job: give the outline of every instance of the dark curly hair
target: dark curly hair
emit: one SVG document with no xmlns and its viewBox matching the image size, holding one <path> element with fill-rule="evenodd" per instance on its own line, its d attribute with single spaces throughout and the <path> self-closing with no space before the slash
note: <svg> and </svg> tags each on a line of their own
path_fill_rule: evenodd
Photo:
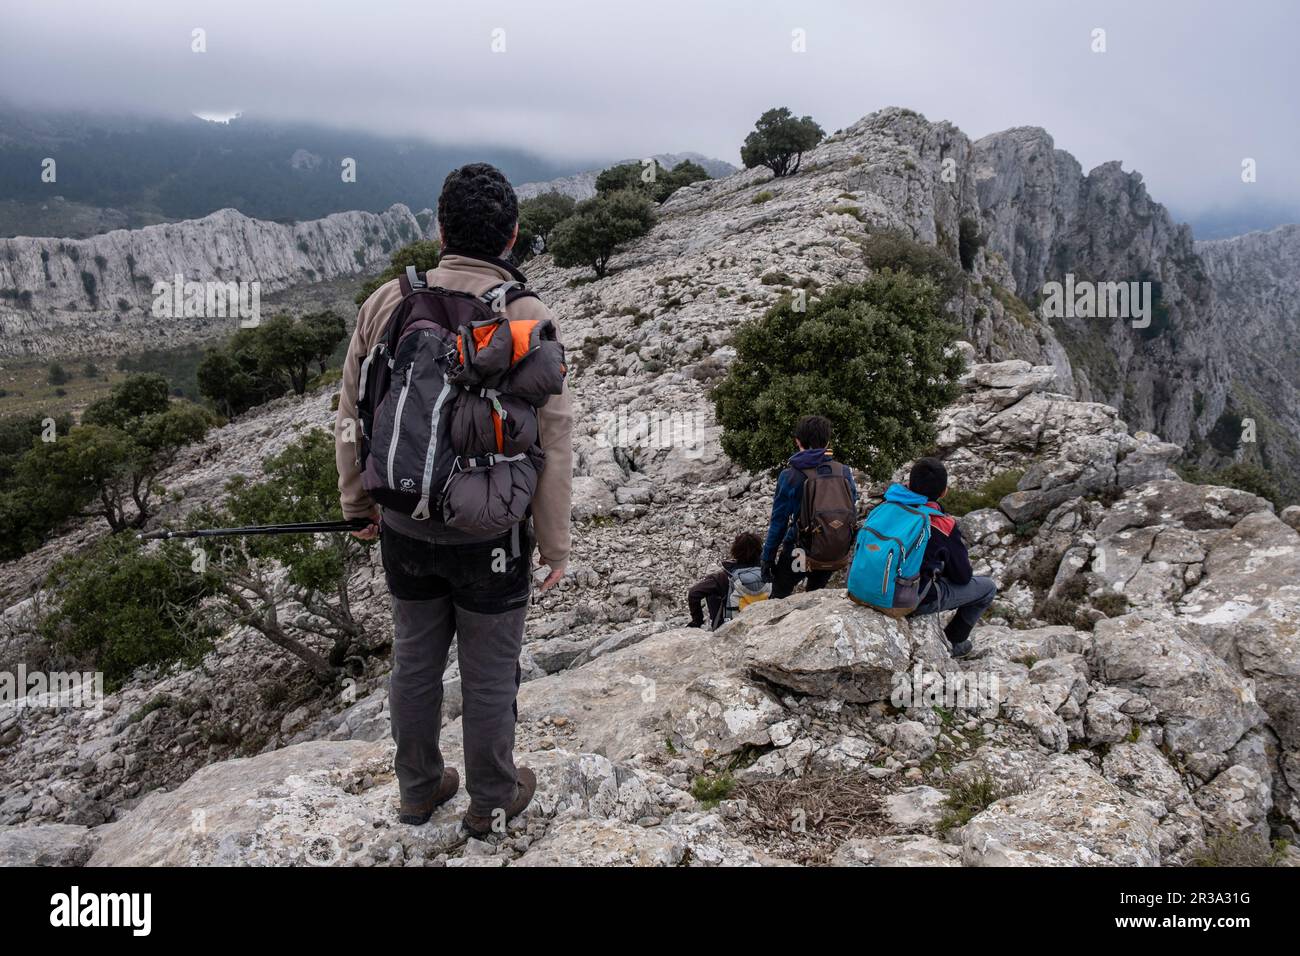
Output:
<svg viewBox="0 0 1300 956">
<path fill-rule="evenodd" d="M 751 532 L 745 532 L 740 534 L 734 539 L 730 549 L 732 558 L 740 565 L 744 566 L 757 565 L 761 556 L 763 541 L 759 536 Z"/>
<path fill-rule="evenodd" d="M 438 218 L 447 251 L 486 257 L 499 257 L 510 240 L 518 220 L 518 203 L 514 189 L 504 175 L 492 165 L 485 163 L 472 163 L 454 170 L 445 179 L 438 205 Z"/>
</svg>

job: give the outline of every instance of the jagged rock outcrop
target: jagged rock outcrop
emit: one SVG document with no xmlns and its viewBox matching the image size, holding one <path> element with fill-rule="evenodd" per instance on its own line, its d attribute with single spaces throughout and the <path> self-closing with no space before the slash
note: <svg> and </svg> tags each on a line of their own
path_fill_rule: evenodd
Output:
<svg viewBox="0 0 1300 956">
<path fill-rule="evenodd" d="M 1051 323 L 1073 360 L 1077 395 L 1113 405 L 1135 428 L 1154 431 L 1180 446 L 1207 437 L 1224 408 L 1231 384 L 1230 334 L 1217 317 L 1213 284 L 1196 253 L 1189 226 L 1175 224 L 1164 207 L 1150 197 L 1139 172 L 1124 172 L 1119 162 L 1107 162 L 1085 174 L 1073 156 L 1056 148 L 1050 135 L 1042 129 L 1021 127 L 986 136 L 973 144 L 971 156 L 978 188 L 980 220 L 988 254 L 1000 257 L 1014 278 L 1012 288 L 1022 299 L 1037 305 L 1047 282 L 1065 282 L 1067 273 L 1092 282 L 1150 281 L 1159 289 L 1159 301 L 1145 330 L 1121 318 L 1062 318 Z"/>
<path fill-rule="evenodd" d="M 1266 464 L 1288 497 L 1300 497 L 1300 359 L 1300 232 L 1300 225 L 1288 225 L 1266 232 L 1254 232 L 1228 239 L 1196 242 L 1195 247 L 1215 290 L 1213 318 L 1232 344 L 1224 356 L 1233 381 L 1229 414 L 1223 421 L 1223 432 L 1216 437 L 1220 453 Z M 1255 419 L 1255 445 L 1243 444 L 1238 417 Z"/>
<path fill-rule="evenodd" d="M 28 867 L 33 866 L 82 866 L 88 861 L 98 843 L 98 836 L 86 827 L 66 824 L 55 824 L 37 827 L 0 826 L 0 866 Z"/>
<path fill-rule="evenodd" d="M 374 274 L 386 265 L 391 251 L 420 237 L 421 228 L 409 210 L 399 203 L 382 213 L 355 212 L 337 213 L 318 220 L 288 224 L 252 219 L 233 209 L 223 209 L 201 219 L 110 232 L 80 240 L 29 238 L 0 239 L 0 355 L 100 353 L 123 354 L 146 348 L 165 348 L 226 336 L 239 328 L 239 316 L 154 316 L 155 282 L 174 284 L 177 273 L 187 282 L 257 282 L 263 297 L 297 283 L 313 283 L 342 276 Z"/>
<path fill-rule="evenodd" d="M 1110 783 L 1088 764 L 1072 756 L 1062 755 L 1052 760 L 1030 789 L 995 802 L 963 828 L 962 861 L 966 866 L 1047 866 L 1074 865 L 1151 866 L 1161 861 L 1155 819 L 1125 792 Z"/>
</svg>

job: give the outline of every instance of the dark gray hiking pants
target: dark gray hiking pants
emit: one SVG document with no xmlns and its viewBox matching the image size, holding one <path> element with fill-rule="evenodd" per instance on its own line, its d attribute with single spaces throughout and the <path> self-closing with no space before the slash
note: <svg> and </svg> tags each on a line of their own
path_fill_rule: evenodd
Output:
<svg viewBox="0 0 1300 956">
<path fill-rule="evenodd" d="M 515 800 L 517 780 L 513 754 L 520 668 L 519 658 L 531 586 L 527 529 L 512 542 L 510 534 L 497 541 L 466 544 L 437 544 L 408 537 L 385 527 L 381 537 L 381 549 L 388 586 L 392 595 L 395 638 L 389 696 L 392 732 L 397 746 L 395 768 L 404 807 L 426 807 L 441 783 L 444 764 L 439 747 L 443 694 L 443 676 L 452 640 L 456 638 L 463 702 L 464 777 L 472 814 L 487 816 Z"/>
</svg>

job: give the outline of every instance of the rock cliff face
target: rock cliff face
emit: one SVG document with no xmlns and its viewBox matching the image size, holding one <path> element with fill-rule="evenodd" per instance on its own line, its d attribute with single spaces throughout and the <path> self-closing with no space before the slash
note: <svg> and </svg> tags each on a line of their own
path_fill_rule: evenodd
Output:
<svg viewBox="0 0 1300 956">
<path fill-rule="evenodd" d="M 1077 395 L 1115 405 L 1134 428 L 1155 430 L 1169 440 L 1185 446 L 1206 438 L 1224 408 L 1231 381 L 1224 330 L 1216 321 L 1214 287 L 1196 254 L 1189 227 L 1174 224 L 1165 208 L 1150 198 L 1139 173 L 1125 173 L 1118 162 L 1105 163 L 1085 175 L 1075 158 L 1055 148 L 1050 135 L 1038 128 L 1016 128 L 982 138 L 972 148 L 981 219 L 989 253 L 1000 257 L 1012 274 L 1017 295 L 1036 306 L 1042 298 L 1045 282 L 1065 282 L 1067 274 L 1092 282 L 1150 282 L 1158 298 L 1147 328 L 1139 329 L 1123 318 L 1063 318 L 1052 323 L 1074 362 Z"/>
<path fill-rule="evenodd" d="M 200 219 L 111 232 L 78 241 L 23 237 L 0 240 L 0 355 L 91 353 L 116 353 L 181 345 L 230 334 L 237 328 L 239 319 L 219 316 L 159 318 L 152 315 L 155 282 L 172 283 L 179 272 L 186 282 L 258 282 L 263 296 L 297 283 L 309 283 L 352 274 L 374 274 L 386 265 L 390 251 L 419 237 L 422 230 L 406 206 L 395 205 L 383 213 L 349 212 L 291 225 L 251 219 L 229 208 Z"/>
<path fill-rule="evenodd" d="M 1262 462 L 1293 497 L 1300 498 L 1300 350 L 1300 225 L 1288 225 L 1266 232 L 1255 232 L 1233 238 L 1195 243 L 1215 291 L 1214 320 L 1228 346 L 1226 352 L 1233 385 L 1229 403 L 1232 414 L 1223 431 L 1223 452 Z M 1238 416 L 1257 420 L 1256 450 L 1245 444 L 1234 450 L 1242 431 L 1233 426 Z"/>
</svg>

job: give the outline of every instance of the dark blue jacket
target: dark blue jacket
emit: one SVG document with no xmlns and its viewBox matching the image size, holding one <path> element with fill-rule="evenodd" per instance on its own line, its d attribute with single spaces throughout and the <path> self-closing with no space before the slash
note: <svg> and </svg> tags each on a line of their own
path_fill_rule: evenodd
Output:
<svg viewBox="0 0 1300 956">
<path fill-rule="evenodd" d="M 943 578 L 955 585 L 963 585 L 971 580 L 973 573 L 966 545 L 962 537 L 958 522 L 949 515 L 931 516 L 930 535 L 922 562 L 922 582 L 926 581 L 934 572 L 940 571 Z"/>
<path fill-rule="evenodd" d="M 762 555 L 762 561 L 773 561 L 781 544 L 794 544 L 797 534 L 797 520 L 801 506 L 805 476 L 800 469 L 829 464 L 835 459 L 823 448 L 801 450 L 790 458 L 787 467 L 779 475 L 774 497 L 771 517 Z M 856 505 L 858 494 L 852 475 L 845 469 L 852 499 Z"/>
</svg>

